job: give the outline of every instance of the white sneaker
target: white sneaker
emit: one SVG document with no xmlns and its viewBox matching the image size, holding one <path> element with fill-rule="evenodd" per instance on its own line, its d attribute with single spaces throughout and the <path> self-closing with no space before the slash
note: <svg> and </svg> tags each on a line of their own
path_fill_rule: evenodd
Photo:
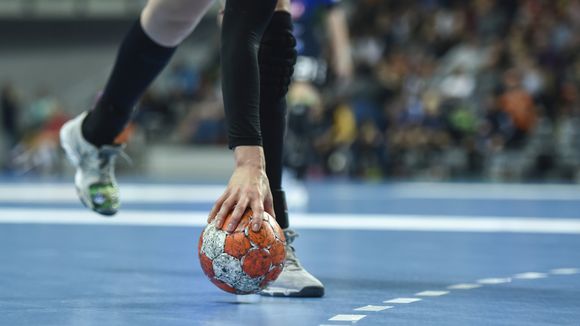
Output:
<svg viewBox="0 0 580 326">
<path fill-rule="evenodd" d="M 81 132 L 81 125 L 87 113 L 85 112 L 64 124 L 60 131 L 60 142 L 69 160 L 76 169 L 75 182 L 77 193 L 82 203 L 87 207 L 100 214 L 108 216 L 114 215 L 118 210 L 120 206 L 119 195 L 119 191 L 114 172 L 115 159 L 119 155 L 125 155 L 122 150 L 122 146 L 104 146 L 98 148 L 85 140 Z"/>
<path fill-rule="evenodd" d="M 320 281 L 303 268 L 296 256 L 294 248 L 291 245 L 298 235 L 293 229 L 285 229 L 284 232 L 286 239 L 286 258 L 284 268 L 279 277 L 272 283 L 260 292 L 261 295 L 279 297 L 322 297 L 324 294 L 324 286 Z"/>
</svg>

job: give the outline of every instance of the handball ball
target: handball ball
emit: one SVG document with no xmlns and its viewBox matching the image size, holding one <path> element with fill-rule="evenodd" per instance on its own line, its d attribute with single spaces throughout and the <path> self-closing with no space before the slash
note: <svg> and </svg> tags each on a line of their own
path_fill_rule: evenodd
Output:
<svg viewBox="0 0 580 326">
<path fill-rule="evenodd" d="M 230 233 L 217 228 L 214 221 L 208 224 L 200 236 L 198 247 L 200 264 L 205 275 L 218 287 L 227 292 L 237 294 L 250 294 L 259 292 L 276 279 L 282 271 L 286 254 L 285 243 L 285 238 L 282 230 L 273 217 L 264 212 L 264 222 L 259 232 L 254 232 L 251 228 L 253 213 L 248 209 L 244 214 L 236 230 Z M 231 211 L 225 221 L 224 225 L 228 225 L 231 218 Z"/>
</svg>

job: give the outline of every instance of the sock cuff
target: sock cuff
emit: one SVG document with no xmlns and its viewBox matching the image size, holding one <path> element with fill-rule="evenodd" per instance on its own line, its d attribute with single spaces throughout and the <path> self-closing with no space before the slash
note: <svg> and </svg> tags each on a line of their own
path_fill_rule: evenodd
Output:
<svg viewBox="0 0 580 326">
<path fill-rule="evenodd" d="M 152 54 L 152 56 L 159 55 L 166 55 L 171 53 L 176 50 L 177 46 L 169 47 L 162 45 L 158 43 L 149 36 L 143 27 L 139 18 L 133 25 L 129 34 L 127 34 L 134 37 L 133 41 L 137 43 L 143 48 L 147 50 L 143 52 Z"/>
</svg>

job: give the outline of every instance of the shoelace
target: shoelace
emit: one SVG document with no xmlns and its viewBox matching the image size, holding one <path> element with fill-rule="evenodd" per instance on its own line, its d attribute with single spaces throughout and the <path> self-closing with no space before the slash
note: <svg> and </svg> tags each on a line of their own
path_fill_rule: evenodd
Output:
<svg viewBox="0 0 580 326">
<path fill-rule="evenodd" d="M 130 158 L 123 150 L 123 146 L 103 146 L 99 151 L 99 175 L 101 178 L 101 180 L 108 180 L 113 173 L 114 163 L 118 155 L 130 164 L 132 164 L 132 160 Z"/>
<path fill-rule="evenodd" d="M 299 262 L 295 254 L 295 250 L 293 246 L 291 245 L 298 236 L 298 234 L 294 231 L 290 229 L 289 229 L 284 231 L 284 232 L 286 239 L 286 246 L 287 250 L 285 262 L 285 266 L 286 268 L 290 268 L 296 270 L 301 269 L 300 263 Z"/>
<path fill-rule="evenodd" d="M 81 160 L 81 164 L 83 165 L 83 168 L 91 173 L 99 175 L 99 179 L 103 182 L 111 181 L 110 177 L 113 173 L 114 163 L 117 156 L 121 157 L 130 164 L 132 163 L 130 158 L 123 150 L 122 146 L 103 146 L 98 152 L 98 156 L 96 161 L 91 156 L 95 154 L 89 152 L 84 154 Z"/>
</svg>

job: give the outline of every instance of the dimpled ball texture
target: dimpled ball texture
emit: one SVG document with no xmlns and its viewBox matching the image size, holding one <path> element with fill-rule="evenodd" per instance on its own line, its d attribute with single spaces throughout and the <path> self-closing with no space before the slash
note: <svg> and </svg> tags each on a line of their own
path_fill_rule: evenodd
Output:
<svg viewBox="0 0 580 326">
<path fill-rule="evenodd" d="M 236 230 L 230 233 L 217 228 L 214 221 L 207 225 L 200 237 L 198 246 L 199 258 L 202 270 L 212 283 L 226 292 L 237 294 L 250 294 L 259 292 L 278 277 L 282 271 L 286 254 L 285 243 L 285 238 L 282 230 L 273 217 L 265 213 L 265 220 L 259 232 L 254 232 L 251 228 L 253 220 L 252 211 L 248 209 L 244 214 Z M 224 225 L 228 225 L 231 218 L 231 212 L 226 218 Z"/>
</svg>

